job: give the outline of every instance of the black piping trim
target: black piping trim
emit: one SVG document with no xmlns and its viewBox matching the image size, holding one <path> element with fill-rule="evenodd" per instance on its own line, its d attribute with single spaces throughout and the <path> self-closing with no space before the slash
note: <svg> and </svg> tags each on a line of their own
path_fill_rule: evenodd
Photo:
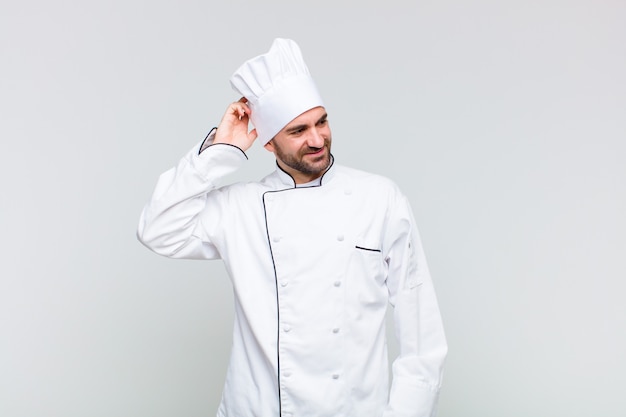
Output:
<svg viewBox="0 0 626 417">
<path fill-rule="evenodd" d="M 217 127 L 213 127 L 205 137 L 205 138 L 201 144 L 199 149 L 198 151 L 198 155 L 200 155 L 208 146 L 205 149 L 205 144 L 207 141 L 208 140 L 213 140 L 217 130 Z"/>
<path fill-rule="evenodd" d="M 199 148 L 198 155 L 199 155 L 207 149 L 212 146 L 219 145 L 224 145 L 231 146 L 241 151 L 246 159 L 248 160 L 249 159 L 246 154 L 244 150 L 239 147 L 235 145 L 226 143 L 216 143 L 218 144 L 213 143 L 205 147 L 204 146 L 208 139 L 209 140 L 213 140 L 215 136 L 217 129 L 216 127 L 213 127 L 210 131 L 206 136 Z"/>
<path fill-rule="evenodd" d="M 218 143 L 216 144 L 212 144 L 206 147 L 208 148 L 212 146 L 224 145 L 233 147 L 237 149 L 242 152 L 245 158 L 248 159 L 249 159 L 246 154 L 242 149 L 235 145 L 226 143 Z"/>
<path fill-rule="evenodd" d="M 381 250 L 379 249 L 375 249 L 362 247 L 357 245 L 357 246 L 354 247 L 357 249 L 376 252 L 381 252 Z"/>
<path fill-rule="evenodd" d="M 277 380 L 279 411 L 279 416 L 283 415 L 282 414 L 281 379 L 280 352 L 280 312 L 279 289 L 276 267 L 273 254 L 267 219 L 267 212 L 265 202 L 265 195 L 273 191 L 268 191 L 262 195 L 266 232 L 275 278 L 276 297 L 277 315 L 277 353 Z"/>
<path fill-rule="evenodd" d="M 276 161 L 276 164 L 279 169 L 284 173 L 290 177 L 293 182 L 293 188 L 296 188 L 296 183 L 294 178 L 278 164 L 278 161 Z"/>
<path fill-rule="evenodd" d="M 270 191 L 266 191 L 262 196 L 265 223 L 267 240 L 273 267 L 275 280 L 277 315 L 277 336 L 276 334 L 277 348 L 277 382 L 279 406 L 279 415 L 281 415 L 282 406 L 281 383 L 280 349 L 280 310 L 279 287 L 277 272 L 269 232 L 267 217 L 267 211 L 265 201 L 265 195 L 272 193 L 276 193 L 295 190 L 300 190 L 308 188 L 316 187 L 318 186 L 311 186 L 309 187 L 296 187 Z M 284 172 L 288 175 L 290 174 Z"/>
<path fill-rule="evenodd" d="M 319 186 L 321 186 L 323 183 L 324 178 L 326 174 L 327 173 L 329 172 L 331 168 L 334 164 L 334 157 L 331 153 L 330 155 L 331 159 L 330 163 L 328 167 L 324 173 L 321 177 Z"/>
<path fill-rule="evenodd" d="M 320 178 L 320 182 L 319 185 L 314 185 L 303 187 L 298 187 L 294 178 L 278 164 L 278 161 L 276 161 L 276 164 L 279 169 L 283 172 L 290 177 L 293 182 L 293 188 L 309 188 L 318 187 L 322 186 L 322 184 L 324 177 L 330 170 L 334 163 L 334 157 L 331 153 L 331 160 L 329 165 L 325 171 Z"/>
<path fill-rule="evenodd" d="M 295 179 L 288 173 L 276 162 L 278 168 L 291 178 L 294 184 L 292 188 L 263 192 L 262 198 L 267 239 L 274 272 L 276 293 L 277 319 L 277 333 L 276 337 L 277 345 L 277 383 L 279 407 L 279 416 L 282 415 L 281 371 L 280 360 L 280 310 L 279 287 L 277 272 L 272 248 L 267 219 L 267 211 L 265 201 L 266 194 L 275 193 L 293 190 L 317 187 L 321 186 L 324 176 L 327 174 L 334 163 L 334 157 L 331 153 L 331 162 L 326 170 L 320 179 L 320 184 L 306 187 L 296 187 Z"/>
</svg>

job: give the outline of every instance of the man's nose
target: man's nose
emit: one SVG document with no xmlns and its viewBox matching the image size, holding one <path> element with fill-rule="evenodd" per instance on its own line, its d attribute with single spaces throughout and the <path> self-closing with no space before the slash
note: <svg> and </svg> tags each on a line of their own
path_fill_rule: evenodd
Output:
<svg viewBox="0 0 626 417">
<path fill-rule="evenodd" d="M 324 143 L 324 139 L 320 131 L 316 128 L 310 130 L 311 132 L 307 140 L 307 143 L 309 147 L 314 148 L 319 148 L 323 147 Z"/>
</svg>

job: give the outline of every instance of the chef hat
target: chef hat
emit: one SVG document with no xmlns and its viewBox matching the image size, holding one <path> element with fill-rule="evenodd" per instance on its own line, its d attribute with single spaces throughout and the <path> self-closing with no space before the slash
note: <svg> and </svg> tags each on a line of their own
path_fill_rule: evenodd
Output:
<svg viewBox="0 0 626 417">
<path fill-rule="evenodd" d="M 248 99 L 248 105 L 252 111 L 251 121 L 257 131 L 259 141 L 264 145 L 268 142 L 285 126 L 292 120 L 306 111 L 318 106 L 323 106 L 323 102 L 305 63 L 298 45 L 293 40 L 276 38 L 267 53 L 248 60 L 233 74 L 230 80 L 231 86 L 240 94 Z"/>
</svg>

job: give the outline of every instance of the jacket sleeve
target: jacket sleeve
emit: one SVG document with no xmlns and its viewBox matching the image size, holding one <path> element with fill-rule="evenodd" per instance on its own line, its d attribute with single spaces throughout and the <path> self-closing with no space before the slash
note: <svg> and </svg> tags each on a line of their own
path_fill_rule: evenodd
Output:
<svg viewBox="0 0 626 417">
<path fill-rule="evenodd" d="M 194 147 L 181 159 L 177 165 L 161 175 L 158 180 L 151 198 L 145 206 L 140 217 L 137 233 L 139 241 L 153 251 L 161 255 L 173 258 L 200 259 L 219 259 L 219 253 L 214 243 L 209 240 L 207 230 L 216 225 L 227 212 L 224 208 L 222 192 L 216 186 L 217 181 L 226 175 L 238 169 L 247 158 L 244 152 L 235 146 L 224 144 L 216 144 L 207 147 L 198 153 L 199 146 Z M 211 216 L 200 216 L 206 210 L 210 210 Z"/>
<path fill-rule="evenodd" d="M 439 391 L 442 381 L 443 365 L 447 352 L 447 345 L 437 300 L 417 228 L 407 199 L 402 195 L 397 195 L 394 199 L 386 230 L 386 251 L 385 259 L 388 265 L 387 285 L 393 310 L 395 333 L 399 346 L 399 354 L 392 364 L 393 377 L 388 404 L 382 417 L 435 417 Z"/>
</svg>

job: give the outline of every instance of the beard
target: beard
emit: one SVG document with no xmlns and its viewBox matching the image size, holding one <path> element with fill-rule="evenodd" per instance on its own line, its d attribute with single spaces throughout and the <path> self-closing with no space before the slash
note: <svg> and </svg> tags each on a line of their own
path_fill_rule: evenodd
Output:
<svg viewBox="0 0 626 417">
<path fill-rule="evenodd" d="M 324 140 L 324 144 L 322 148 L 315 148 L 307 147 L 300 150 L 294 154 L 288 154 L 275 143 L 274 146 L 277 158 L 287 166 L 306 175 L 321 175 L 327 170 L 331 162 L 330 145 L 331 147 L 331 139 L 329 138 Z M 320 156 L 306 156 L 309 154 L 317 152 L 323 148 L 324 150 Z"/>
</svg>

